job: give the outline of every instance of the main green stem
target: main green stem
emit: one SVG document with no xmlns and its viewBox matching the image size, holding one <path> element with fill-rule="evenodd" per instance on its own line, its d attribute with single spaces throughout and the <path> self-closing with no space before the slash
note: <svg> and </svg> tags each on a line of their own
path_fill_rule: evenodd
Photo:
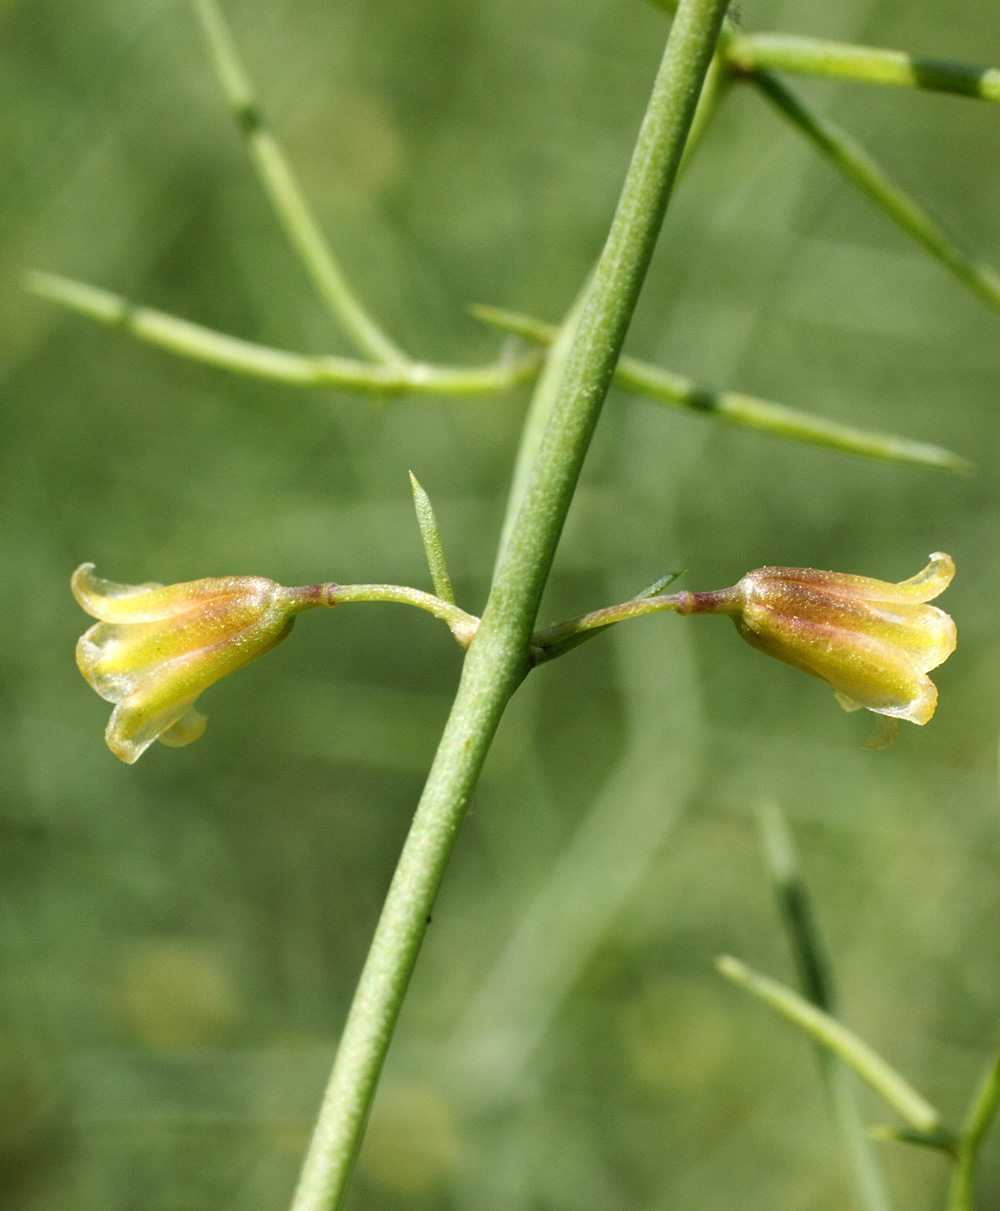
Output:
<svg viewBox="0 0 1000 1211">
<path fill-rule="evenodd" d="M 332 1211 L 341 1204 L 366 1123 L 378 1079 L 428 920 L 460 823 L 506 705 L 530 668 L 530 639 L 539 603 L 579 476 L 656 241 L 701 88 L 717 39 L 728 0 L 681 0 L 605 247 L 592 281 L 566 369 L 523 502 L 497 570 L 481 624 L 466 656 L 458 692 L 387 896 L 347 1020 L 291 1211 Z"/>
</svg>

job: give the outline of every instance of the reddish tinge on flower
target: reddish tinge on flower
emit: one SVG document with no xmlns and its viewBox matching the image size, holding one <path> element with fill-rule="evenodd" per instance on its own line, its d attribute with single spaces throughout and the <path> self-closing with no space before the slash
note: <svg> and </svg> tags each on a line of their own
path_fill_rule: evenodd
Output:
<svg viewBox="0 0 1000 1211">
<path fill-rule="evenodd" d="M 85 678 L 102 697 L 116 704 L 105 734 L 109 748 L 122 760 L 131 764 L 157 739 L 174 748 L 189 744 L 203 733 L 207 720 L 194 707 L 195 700 L 210 684 L 267 652 L 288 635 L 297 613 L 325 603 L 318 587 L 288 589 L 266 578 L 238 576 L 206 579 L 166 587 L 152 583 L 135 586 L 118 584 L 94 576 L 93 564 L 85 563 L 74 572 L 71 583 L 74 596 L 86 612 L 100 620 L 81 637 L 76 648 L 77 663 Z"/>
<path fill-rule="evenodd" d="M 923 572 L 897 585 L 864 577 L 811 569 L 765 567 L 748 573 L 735 587 L 715 593 L 691 594 L 683 612 L 729 613 L 741 635 L 752 645 L 782 661 L 828 682 L 847 711 L 865 708 L 875 713 L 923 725 L 931 719 L 937 703 L 937 689 L 926 674 L 944 662 L 956 647 L 956 628 L 949 614 L 927 603 L 945 590 L 955 573 L 954 563 L 949 555 L 935 552 Z"/>
</svg>

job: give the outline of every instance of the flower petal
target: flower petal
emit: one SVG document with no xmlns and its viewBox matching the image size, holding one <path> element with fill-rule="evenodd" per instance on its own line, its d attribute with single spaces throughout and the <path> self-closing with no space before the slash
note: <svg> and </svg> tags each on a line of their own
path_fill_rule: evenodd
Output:
<svg viewBox="0 0 1000 1211">
<path fill-rule="evenodd" d="M 113 711 L 105 733 L 106 742 L 113 753 L 127 764 L 133 764 L 152 743 L 164 733 L 173 728 L 191 709 L 193 699 L 179 702 L 172 700 L 160 703 L 158 711 L 150 712 L 148 702 L 135 701 L 136 695 L 131 695 L 122 700 Z"/>
<path fill-rule="evenodd" d="M 192 706 L 180 719 L 158 737 L 159 741 L 165 745 L 176 748 L 183 747 L 198 739 L 204 732 L 207 725 L 207 718 Z"/>
<path fill-rule="evenodd" d="M 92 563 L 85 563 L 75 570 L 71 579 L 71 588 L 79 604 L 92 616 L 106 622 L 126 624 L 159 621 L 202 607 L 215 598 L 245 597 L 248 593 L 287 592 L 273 582 L 261 577 L 234 577 L 210 578 L 167 586 L 151 582 L 141 585 L 123 585 L 94 576 Z"/>
<path fill-rule="evenodd" d="M 747 574 L 741 582 L 750 586 L 781 586 L 782 590 L 792 585 L 801 586 L 804 590 L 819 594 L 829 599 L 889 604 L 896 603 L 918 603 L 930 601 L 946 589 L 954 576 L 955 566 L 950 556 L 940 551 L 930 555 L 931 563 L 917 575 L 900 583 L 885 582 L 874 578 L 809 568 L 764 567 Z"/>
<path fill-rule="evenodd" d="M 915 576 L 894 586 L 900 600 L 926 602 L 934 599 L 947 588 L 955 574 L 955 563 L 947 553 L 936 552 L 929 555 L 930 562 L 926 568 Z"/>
<path fill-rule="evenodd" d="M 862 747 L 870 751 L 880 751 L 891 746 L 896 741 L 898 734 L 898 719 L 881 715 L 877 715 L 871 732 L 867 740 L 863 743 Z"/>
</svg>

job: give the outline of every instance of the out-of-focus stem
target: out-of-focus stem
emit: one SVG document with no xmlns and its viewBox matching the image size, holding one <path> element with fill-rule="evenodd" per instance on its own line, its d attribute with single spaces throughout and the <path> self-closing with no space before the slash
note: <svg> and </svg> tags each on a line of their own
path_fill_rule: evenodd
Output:
<svg viewBox="0 0 1000 1211">
<path fill-rule="evenodd" d="M 974 1184 L 982 1142 L 1000 1107 L 1000 1044 L 997 1049 L 975 1095 L 957 1144 L 955 1161 L 948 1196 L 947 1211 L 973 1211 Z"/>
<path fill-rule="evenodd" d="M 814 109 L 811 104 L 769 70 L 753 69 L 745 75 L 867 198 L 992 309 L 1000 311 L 1000 275 L 995 268 L 968 251 L 917 202 L 891 178 L 870 154 L 847 132 Z"/>
<path fill-rule="evenodd" d="M 930 1104 L 872 1048 L 844 1025 L 789 988 L 759 973 L 730 955 L 717 959 L 716 965 L 721 974 L 760 999 L 849 1066 L 889 1104 L 931 1145 L 950 1151 L 954 1149 L 955 1140 L 944 1126 L 937 1110 Z"/>
<path fill-rule="evenodd" d="M 868 83 L 949 93 L 1000 103 L 1000 70 L 914 55 L 898 51 L 826 41 L 793 35 L 760 33 L 732 35 L 724 50 L 725 59 L 738 70 L 746 72 L 760 68 L 805 75 L 820 76 Z"/>
<path fill-rule="evenodd" d="M 780 404 L 740 393 L 715 390 L 701 386 L 684 377 L 631 357 L 622 356 L 615 371 L 615 384 L 659 403 L 674 406 L 770 435 L 878 460 L 968 473 L 973 465 L 961 456 L 941 447 L 899 436 L 868 431 L 825 420 Z M 471 312 L 483 322 L 543 344 L 552 342 L 558 329 L 532 317 L 498 308 L 477 304 Z"/>
<path fill-rule="evenodd" d="M 720 48 L 713 57 L 701 93 L 678 172 L 678 178 L 683 177 L 701 146 L 705 135 L 731 82 L 722 49 L 725 39 L 720 39 Z"/>
<path fill-rule="evenodd" d="M 410 360 L 382 330 L 355 295 L 330 248 L 275 137 L 269 129 L 216 0 L 192 0 L 205 34 L 217 76 L 237 127 L 246 144 L 261 183 L 283 229 L 328 310 L 360 353 L 386 365 L 404 364 Z"/>
<path fill-rule="evenodd" d="M 758 816 L 765 859 L 780 913 L 798 971 L 804 995 L 826 1013 L 835 1014 L 835 995 L 832 968 L 821 939 L 811 896 L 800 870 L 791 833 L 782 811 L 776 802 L 761 804 Z M 867 1136 L 859 1112 L 851 1077 L 839 1060 L 823 1047 L 817 1047 L 817 1056 L 831 1114 L 849 1171 L 857 1204 L 863 1211 L 892 1211 L 884 1174 Z"/>
<path fill-rule="evenodd" d="M 587 296 L 590 283 L 588 279 L 561 325 L 550 329 L 549 347 L 541 374 L 535 384 L 530 403 L 522 428 L 508 495 L 497 553 L 494 571 L 499 567 L 523 501 L 531 475 L 559 390 Z"/>
<path fill-rule="evenodd" d="M 25 276 L 28 290 L 98 322 L 119 329 L 140 340 L 176 354 L 239 374 L 298 387 L 335 389 L 379 396 L 426 395 L 483 395 L 505 390 L 535 376 L 543 360 L 539 353 L 507 363 L 481 367 L 439 367 L 416 362 L 380 366 L 340 356 L 309 356 L 255 344 L 159 311 L 134 304 L 110 292 L 53 274 L 32 272 Z"/>
</svg>

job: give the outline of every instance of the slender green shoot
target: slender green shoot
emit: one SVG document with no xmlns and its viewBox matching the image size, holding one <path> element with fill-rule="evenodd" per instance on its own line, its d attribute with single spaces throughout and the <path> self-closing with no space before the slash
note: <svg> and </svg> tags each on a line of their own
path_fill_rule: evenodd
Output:
<svg viewBox="0 0 1000 1211">
<path fill-rule="evenodd" d="M 270 131 L 216 0 L 191 0 L 206 37 L 214 68 L 236 125 L 245 142 L 262 185 L 284 231 L 326 307 L 359 352 L 381 364 L 394 365 L 408 362 L 408 356 L 385 334 L 354 293 L 327 242 L 276 139 Z"/>
<path fill-rule="evenodd" d="M 142 307 L 106 290 L 47 273 L 31 272 L 25 276 L 26 288 L 35 294 L 169 352 L 228 371 L 291 386 L 341 390 L 377 396 L 428 395 L 481 395 L 506 390 L 537 375 L 543 356 L 539 353 L 510 362 L 481 367 L 438 367 L 420 363 L 377 365 L 337 356 L 309 356 L 255 344 L 153 309 Z"/>
<path fill-rule="evenodd" d="M 624 621 L 654 613 L 675 611 L 684 614 L 689 613 L 692 594 L 683 591 L 673 595 L 654 594 L 647 589 L 643 594 L 628 601 L 600 608 L 553 625 L 532 636 L 532 661 L 535 666 L 562 655 L 612 626 Z M 677 577 L 672 575 L 662 579 L 668 584 Z"/>
<path fill-rule="evenodd" d="M 507 703 L 529 670 L 531 633 L 569 508 L 654 248 L 707 68 L 714 52 L 727 0 L 681 0 L 597 271 L 590 286 L 563 376 L 519 511 L 494 578 L 483 619 L 466 657 L 457 695 L 383 908 L 348 1017 L 293 1202 L 291 1211 L 333 1211 L 341 1205 L 365 1127 L 378 1080 L 428 921 L 460 824 Z"/>
<path fill-rule="evenodd" d="M 732 82 L 726 61 L 723 57 L 722 46 L 724 39 L 720 39 L 720 48 L 714 55 L 701 92 L 692 125 L 678 172 L 678 180 L 683 177 L 700 148 L 722 100 Z"/>
<path fill-rule="evenodd" d="M 807 100 L 766 69 L 753 69 L 746 76 L 821 152 L 848 180 L 893 222 L 943 265 L 972 292 L 994 310 L 1000 310 L 1000 275 L 994 267 L 961 246 L 960 242 L 894 181 L 868 152 L 841 127 L 816 111 Z"/>
<path fill-rule="evenodd" d="M 737 71 L 746 73 L 761 68 L 796 74 L 826 77 L 882 85 L 949 93 L 1000 103 L 1000 70 L 908 54 L 904 52 L 821 40 L 793 35 L 762 33 L 733 35 L 724 49 L 725 60 Z"/>
<path fill-rule="evenodd" d="M 868 1128 L 868 1136 L 875 1141 L 901 1143 L 934 1151 L 943 1152 L 953 1159 L 957 1146 L 954 1140 L 944 1139 L 938 1135 L 928 1135 L 910 1128 L 876 1125 Z"/>
<path fill-rule="evenodd" d="M 942 447 L 898 436 L 859 429 L 817 417 L 774 402 L 739 393 L 713 390 L 649 363 L 626 356 L 621 358 L 615 373 L 616 385 L 662 404 L 674 406 L 761 433 L 882 461 L 966 473 L 974 468 L 970 461 Z M 484 323 L 542 344 L 552 341 L 558 329 L 532 317 L 486 305 L 476 305 L 471 312 Z"/>
<path fill-rule="evenodd" d="M 820 935 L 812 898 L 801 872 L 792 836 L 783 812 L 776 802 L 769 801 L 759 806 L 758 818 L 765 861 L 805 997 L 831 1016 L 835 1014 L 835 995 L 832 968 Z M 820 1070 L 834 1124 L 849 1171 L 857 1204 L 864 1211 L 890 1211 L 892 1205 L 882 1169 L 867 1137 L 851 1083 L 853 1079 L 838 1059 L 823 1047 L 816 1047 Z"/>
<path fill-rule="evenodd" d="M 972 1211 L 974 1186 L 981 1145 L 1000 1108 L 1000 1044 L 997 1049 L 983 1077 L 974 1097 L 957 1143 L 956 1158 L 948 1194 L 947 1211 Z"/>
<path fill-rule="evenodd" d="M 430 499 L 411 470 L 409 473 L 418 523 L 435 591 L 437 597 L 453 604 L 455 600 L 435 514 Z"/>
<path fill-rule="evenodd" d="M 722 956 L 715 963 L 721 974 L 761 1000 L 846 1064 L 899 1113 L 906 1123 L 925 1136 L 938 1138 L 951 1149 L 954 1145 L 953 1137 L 944 1128 L 938 1111 L 929 1103 L 873 1049 L 845 1026 L 792 990 L 757 972 L 731 956 Z"/>
<path fill-rule="evenodd" d="M 536 665 L 550 661 L 600 635 L 610 627 L 620 622 L 647 614 L 684 608 L 688 595 L 665 596 L 662 592 L 684 574 L 683 570 L 664 575 L 627 602 L 602 608 L 549 627 L 533 635 L 531 644 L 532 664 Z"/>
<path fill-rule="evenodd" d="M 804 996 L 826 1012 L 833 1015 L 835 999 L 831 966 L 821 938 L 811 896 L 801 873 L 793 839 L 785 816 L 777 802 L 770 800 L 759 805 L 757 812 L 763 855 L 783 923 L 790 945 Z"/>
<path fill-rule="evenodd" d="M 411 587 L 387 584 L 338 585 L 334 583 L 324 586 L 327 590 L 325 604 L 331 607 L 350 602 L 392 602 L 411 605 L 429 612 L 446 622 L 460 646 L 467 650 L 479 626 L 479 618 L 466 612 L 455 605 L 453 600 L 429 594 Z"/>
</svg>

